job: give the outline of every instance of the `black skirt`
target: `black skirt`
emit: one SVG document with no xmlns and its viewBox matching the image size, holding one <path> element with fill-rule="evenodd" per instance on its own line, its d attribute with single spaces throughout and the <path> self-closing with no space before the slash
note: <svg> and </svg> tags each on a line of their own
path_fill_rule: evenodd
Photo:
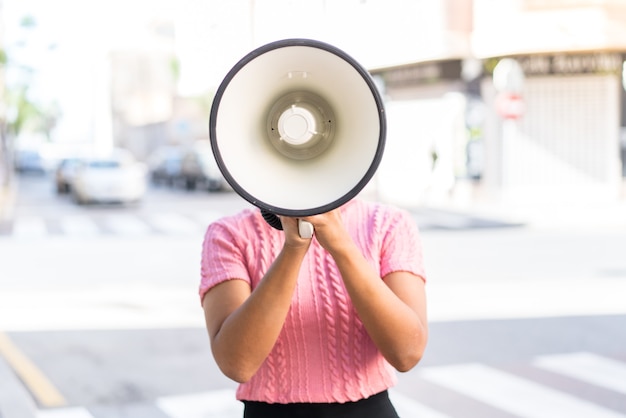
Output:
<svg viewBox="0 0 626 418">
<path fill-rule="evenodd" d="M 243 401 L 245 406 L 244 411 L 244 418 L 399 418 L 396 411 L 389 399 L 387 390 L 368 398 L 353 402 L 339 403 L 293 403 L 285 404 L 269 403 L 253 401 Z"/>
</svg>

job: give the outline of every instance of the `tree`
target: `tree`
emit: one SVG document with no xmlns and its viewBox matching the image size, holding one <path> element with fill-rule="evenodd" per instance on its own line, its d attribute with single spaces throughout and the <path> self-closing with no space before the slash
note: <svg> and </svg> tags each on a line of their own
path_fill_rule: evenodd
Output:
<svg viewBox="0 0 626 418">
<path fill-rule="evenodd" d="M 28 83 L 24 82 L 16 85 L 7 85 L 4 76 L 7 69 L 12 69 L 31 76 L 34 72 L 31 68 L 13 60 L 4 49 L 0 49 L 0 101 L 0 185 L 5 187 L 10 183 L 13 164 L 12 157 L 13 139 L 26 130 L 43 133 L 49 140 L 51 132 L 60 116 L 58 106 L 54 104 L 45 106 L 33 100 L 29 95 Z M 21 21 L 21 27 L 28 30 L 36 29 L 36 20 L 31 16 L 25 16 Z M 21 48 L 26 44 L 20 43 Z"/>
</svg>

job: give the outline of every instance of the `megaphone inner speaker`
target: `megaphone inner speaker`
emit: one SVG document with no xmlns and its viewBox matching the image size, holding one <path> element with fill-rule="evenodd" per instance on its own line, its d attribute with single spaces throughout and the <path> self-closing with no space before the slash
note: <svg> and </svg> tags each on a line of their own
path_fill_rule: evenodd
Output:
<svg viewBox="0 0 626 418">
<path fill-rule="evenodd" d="M 322 98 L 314 93 L 306 91 L 291 92 L 276 100 L 269 112 L 268 117 L 267 136 L 272 145 L 285 157 L 301 160 L 319 157 L 328 147 L 334 138 L 334 114 L 329 104 Z"/>
<path fill-rule="evenodd" d="M 288 39 L 267 44 L 249 53 L 232 68 L 217 90 L 210 114 L 210 141 L 217 163 L 225 178 L 237 193 L 256 206 L 276 214 L 297 217 L 322 213 L 340 206 L 355 196 L 369 181 L 378 167 L 384 147 L 385 133 L 385 116 L 381 98 L 371 77 L 355 60 L 337 48 L 321 42 L 307 39 Z"/>
</svg>

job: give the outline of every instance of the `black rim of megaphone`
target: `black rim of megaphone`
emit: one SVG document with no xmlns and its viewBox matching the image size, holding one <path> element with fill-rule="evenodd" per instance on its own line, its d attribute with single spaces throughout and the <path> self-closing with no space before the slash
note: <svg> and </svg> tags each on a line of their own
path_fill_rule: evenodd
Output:
<svg viewBox="0 0 626 418">
<path fill-rule="evenodd" d="M 327 212 L 339 207 L 351 200 L 365 187 L 375 173 L 380 163 L 385 145 L 386 133 L 386 121 L 383 102 L 376 85 L 367 70 L 358 62 L 342 50 L 325 42 L 303 38 L 294 38 L 275 41 L 264 45 L 255 49 L 242 58 L 226 75 L 217 90 L 211 108 L 209 126 L 209 134 L 212 151 L 218 166 L 224 177 L 236 193 L 253 205 L 267 212 L 280 215 L 294 217 L 310 216 Z M 240 70 L 250 62 L 260 56 L 275 49 L 293 46 L 301 46 L 317 48 L 335 54 L 351 65 L 361 76 L 370 89 L 378 110 L 380 131 L 377 149 L 371 165 L 361 180 L 347 194 L 332 202 L 315 208 L 299 209 L 291 209 L 278 207 L 262 201 L 248 192 L 240 186 L 230 173 L 221 156 L 217 142 L 216 125 L 219 106 L 223 96 L 230 82 Z"/>
</svg>

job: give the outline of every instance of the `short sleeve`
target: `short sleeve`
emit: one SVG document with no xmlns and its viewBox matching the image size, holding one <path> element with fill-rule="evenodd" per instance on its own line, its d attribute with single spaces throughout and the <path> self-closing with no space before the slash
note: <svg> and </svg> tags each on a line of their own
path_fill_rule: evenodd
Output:
<svg viewBox="0 0 626 418">
<path fill-rule="evenodd" d="M 405 271 L 410 272 L 426 280 L 421 241 L 416 221 L 413 218 L 407 211 L 398 209 L 390 212 L 390 213 L 382 240 L 381 256 L 380 265 L 382 278 L 390 273 L 398 271 Z"/>
<path fill-rule="evenodd" d="M 218 221 L 208 226 L 203 243 L 201 261 L 201 279 L 199 289 L 200 301 L 204 297 L 205 293 L 213 287 L 222 282 L 233 279 L 240 279 L 250 283 L 250 277 L 245 265 L 243 252 L 238 244 L 237 235 L 232 231 L 236 230 L 234 226 L 225 221 Z"/>
</svg>

